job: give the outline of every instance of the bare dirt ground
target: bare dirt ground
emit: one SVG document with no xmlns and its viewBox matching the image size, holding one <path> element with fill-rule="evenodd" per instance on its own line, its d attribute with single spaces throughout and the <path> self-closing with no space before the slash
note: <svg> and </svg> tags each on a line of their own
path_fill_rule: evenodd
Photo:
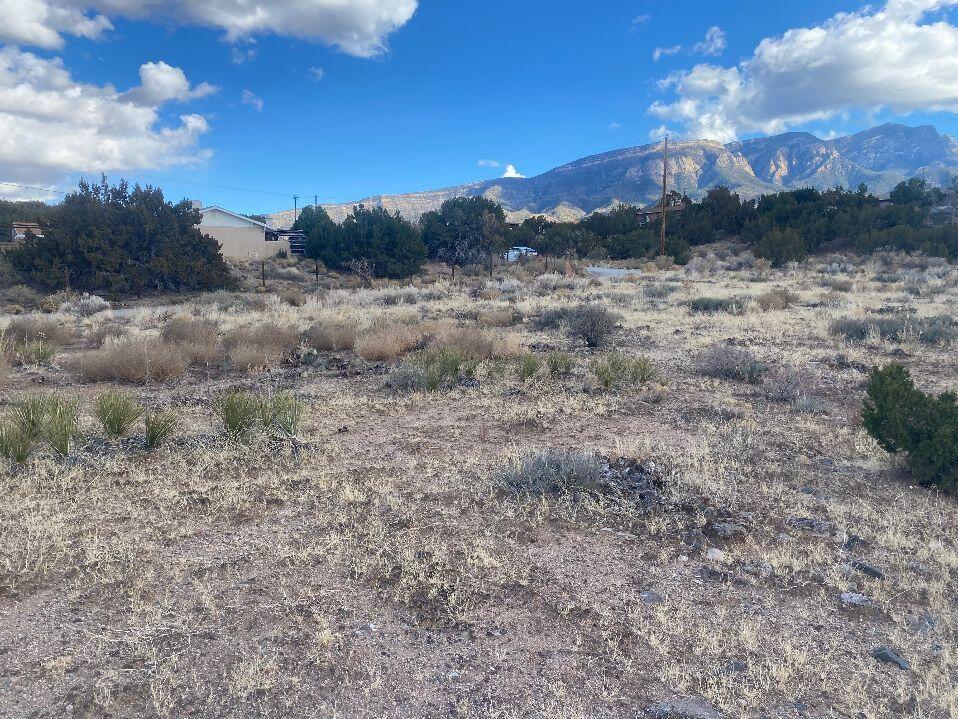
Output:
<svg viewBox="0 0 958 719">
<path fill-rule="evenodd" d="M 601 280 L 513 271 L 493 281 L 469 277 L 453 286 L 432 276 L 407 287 L 323 290 L 320 294 L 219 294 L 119 313 L 49 316 L 74 333 L 44 365 L 13 361 L 1 397 L 6 408 L 27 394 L 52 393 L 79 400 L 82 430 L 66 459 L 42 448 L 23 467 L 5 460 L 0 495 L 0 717 L 647 717 L 958 717 L 958 505 L 955 498 L 914 486 L 899 459 L 883 453 L 860 427 L 859 412 L 869 367 L 895 361 L 907 365 L 923 390 L 938 392 L 958 387 L 956 347 L 908 335 L 850 341 L 829 331 L 834 319 L 954 315 L 958 306 L 958 269 L 890 255 L 865 261 L 831 257 L 781 272 L 738 268 L 734 257 L 706 258 L 694 267 Z M 645 479 L 641 499 L 597 493 L 516 494 L 503 486 L 500 470 L 529 452 L 559 448 L 590 452 Z M 431 392 L 388 389 L 385 382 L 408 348 L 396 336 L 420 331 L 419 343 L 449 341 L 453 326 L 473 328 L 493 346 L 463 382 Z M 591 363 L 605 353 L 575 344 L 559 326 L 540 329 L 542 313 L 587 302 L 606 306 L 620 318 L 615 350 L 652 361 L 658 376 L 649 382 L 605 389 L 597 381 Z M 192 351 L 189 370 L 146 385 L 89 377 L 89 357 L 120 347 L 112 361 L 135 365 L 137 341 L 146 353 L 179 353 L 176 343 L 151 344 L 173 318 L 188 315 L 216 328 L 210 352 Z M 256 430 L 238 442 L 227 438 L 213 408 L 216 397 L 236 389 L 264 394 L 291 392 L 308 407 L 295 440 Z M 108 441 L 90 412 L 97 395 L 118 387 L 151 409 L 171 408 L 179 418 L 175 438 L 148 453 L 138 435 Z M 309 332 L 277 350 L 249 339 L 264 359 L 238 361 L 237 327 L 347 327 L 353 349 L 307 351 Z M 752 352 L 765 371 L 752 382 L 706 376 L 701 359 L 715 343 Z M 545 365 L 523 380 L 518 369 L 527 351 L 544 358 L 553 350 L 571 354 L 572 373 L 554 377 Z M 689 302 L 704 296 L 738 299 L 733 312 L 692 313 Z M 756 300 L 773 289 L 795 293 L 783 308 Z M 884 647 L 907 662 L 907 669 L 874 656 Z M 291 270 L 285 290 L 310 285 Z"/>
</svg>

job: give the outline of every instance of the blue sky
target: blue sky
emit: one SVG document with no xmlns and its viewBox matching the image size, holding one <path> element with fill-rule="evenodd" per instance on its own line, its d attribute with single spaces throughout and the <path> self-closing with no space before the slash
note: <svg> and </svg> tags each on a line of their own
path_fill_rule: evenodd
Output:
<svg viewBox="0 0 958 719">
<path fill-rule="evenodd" d="M 0 32 L 0 136 L 0 181 L 61 190 L 100 171 L 162 186 L 170 198 L 193 197 L 249 213 L 290 208 L 294 192 L 303 203 L 349 201 L 373 194 L 424 190 L 503 175 L 509 165 L 528 176 L 591 153 L 650 142 L 662 134 L 727 140 L 789 129 L 808 129 L 822 136 L 851 132 L 882 122 L 933 123 L 942 131 L 958 133 L 958 32 L 952 0 L 887 0 L 887 5 L 825 0 L 797 3 L 688 1 L 670 6 L 644 1 L 495 0 L 479 3 L 402 0 L 358 0 L 347 15 L 330 10 L 331 0 L 277 2 L 266 19 L 243 17 L 239 0 L 161 3 L 152 12 L 131 1 L 38 0 L 51 11 L 32 17 L 37 1 L 7 0 L 19 22 Z M 0 185 L 0 196 L 37 196 L 37 191 Z M 151 80 L 140 69 L 153 62 Z M 161 7 L 180 4 L 168 17 Z"/>
</svg>

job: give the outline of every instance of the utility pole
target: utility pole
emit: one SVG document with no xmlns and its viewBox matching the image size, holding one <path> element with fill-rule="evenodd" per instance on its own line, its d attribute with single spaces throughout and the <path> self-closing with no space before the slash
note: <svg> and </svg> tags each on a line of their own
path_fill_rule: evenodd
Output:
<svg viewBox="0 0 958 719">
<path fill-rule="evenodd" d="M 660 232 L 660 255 L 665 256 L 666 226 L 666 211 L 667 189 L 668 151 L 668 134 L 665 139 L 664 147 L 663 166 L 662 189 L 661 211 Z"/>
<path fill-rule="evenodd" d="M 298 201 L 298 195 L 294 195 L 293 197 L 294 201 L 294 225 L 297 219 Z"/>
<path fill-rule="evenodd" d="M 314 195 L 314 208 L 318 208 L 318 195 Z"/>
</svg>

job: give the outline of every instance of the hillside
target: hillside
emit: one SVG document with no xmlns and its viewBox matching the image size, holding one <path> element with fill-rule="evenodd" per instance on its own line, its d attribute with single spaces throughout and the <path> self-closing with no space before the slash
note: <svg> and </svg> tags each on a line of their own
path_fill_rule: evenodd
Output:
<svg viewBox="0 0 958 719">
<path fill-rule="evenodd" d="M 888 124 L 847 136 L 824 141 L 808 133 L 791 133 L 724 144 L 707 140 L 679 141 L 669 147 L 670 186 L 697 198 L 716 185 L 727 185 L 745 197 L 808 186 L 824 189 L 838 185 L 853 187 L 865 182 L 874 193 L 886 193 L 901 180 L 923 174 L 930 182 L 941 183 L 958 170 L 958 143 L 929 125 L 912 128 L 896 124 Z M 577 160 L 534 177 L 496 179 L 419 193 L 371 196 L 348 203 L 324 206 L 333 218 L 340 222 L 355 204 L 380 205 L 414 220 L 451 197 L 484 195 L 501 203 L 514 222 L 536 213 L 562 220 L 573 220 L 619 202 L 643 204 L 654 202 L 661 191 L 662 143 L 609 151 Z M 270 221 L 279 227 L 288 227 L 293 222 L 293 210 L 271 214 Z"/>
</svg>

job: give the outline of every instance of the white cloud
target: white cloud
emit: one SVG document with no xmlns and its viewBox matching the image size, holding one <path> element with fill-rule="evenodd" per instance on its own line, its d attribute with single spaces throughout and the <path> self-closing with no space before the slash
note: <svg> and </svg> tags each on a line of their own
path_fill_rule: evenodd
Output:
<svg viewBox="0 0 958 719">
<path fill-rule="evenodd" d="M 519 173 L 514 165 L 510 164 L 507 164 L 505 171 L 502 176 L 502 178 L 523 178 L 526 176 Z"/>
<path fill-rule="evenodd" d="M 262 112 L 264 105 L 262 98 L 258 96 L 250 90 L 243 90 L 241 97 L 241 102 L 244 104 L 250 105 L 255 108 L 257 112 Z"/>
<path fill-rule="evenodd" d="M 184 102 L 205 97 L 217 92 L 217 87 L 204 82 L 192 89 L 183 70 L 161 61 L 144 63 L 140 68 L 139 73 L 141 80 L 140 86 L 131 90 L 125 94 L 125 98 L 140 104 L 155 106 L 171 101 Z"/>
<path fill-rule="evenodd" d="M 235 46 L 230 49 L 230 60 L 233 65 L 242 65 L 253 60 L 259 52 L 256 48 L 247 48 L 245 49 Z"/>
<path fill-rule="evenodd" d="M 360 57 L 371 57 L 384 52 L 386 37 L 409 21 L 418 7 L 418 0 L 274 0 L 268 3 L 253 3 L 246 0 L 171 0 L 0 0 L 0 42 L 55 48 L 62 46 L 64 34 L 98 39 L 112 27 L 110 19 L 118 17 L 212 27 L 223 31 L 227 40 L 236 41 L 271 34 L 319 41 Z"/>
<path fill-rule="evenodd" d="M 681 44 L 669 47 L 656 47 L 653 51 L 653 60 L 657 62 L 663 57 L 677 55 L 682 49 Z"/>
<path fill-rule="evenodd" d="M 880 8 L 867 6 L 857 12 L 837 14 L 818 27 L 791 29 L 781 36 L 763 39 L 751 57 L 730 68 L 706 63 L 668 76 L 659 86 L 676 94 L 674 101 L 653 103 L 648 112 L 664 121 L 681 124 L 688 136 L 728 141 L 748 132 L 775 133 L 813 121 L 822 121 L 850 111 L 871 112 L 884 107 L 900 115 L 919 110 L 958 112 L 958 28 L 943 19 L 927 23 L 928 13 L 958 5 L 958 0 L 890 0 Z"/>
<path fill-rule="evenodd" d="M 59 58 L 47 59 L 12 47 L 0 48 L 0 179 L 23 184 L 50 186 L 62 181 L 67 173 L 95 173 L 133 170 L 194 163 L 209 157 L 209 152 L 198 148 L 199 138 L 209 130 L 207 120 L 199 114 L 183 114 L 172 124 L 161 122 L 160 111 L 164 103 L 198 92 L 183 78 L 185 85 L 169 81 L 181 71 L 167 66 L 154 75 L 161 63 L 144 65 L 140 73 L 146 84 L 127 93 L 118 92 L 112 85 L 101 86 L 76 82 Z"/>
<path fill-rule="evenodd" d="M 641 14 L 636 16 L 632 19 L 631 24 L 633 27 L 638 26 L 644 24 L 650 20 L 652 16 L 649 14 Z"/>
<path fill-rule="evenodd" d="M 496 160 L 484 159 L 480 159 L 477 164 L 481 167 L 493 168 L 497 168 L 501 167 L 501 162 Z"/>
<path fill-rule="evenodd" d="M 726 36 L 723 30 L 717 26 L 712 26 L 706 33 L 704 40 L 693 46 L 693 53 L 715 56 L 719 55 L 727 46 Z"/>
<path fill-rule="evenodd" d="M 311 81 L 316 82 L 320 82 L 325 79 L 326 73 L 324 69 L 320 67 L 312 67 L 308 69 L 308 74 Z"/>
<path fill-rule="evenodd" d="M 622 124 L 618 122 L 614 121 L 610 123 L 608 127 L 609 131 L 616 131 L 622 128 Z"/>
</svg>

